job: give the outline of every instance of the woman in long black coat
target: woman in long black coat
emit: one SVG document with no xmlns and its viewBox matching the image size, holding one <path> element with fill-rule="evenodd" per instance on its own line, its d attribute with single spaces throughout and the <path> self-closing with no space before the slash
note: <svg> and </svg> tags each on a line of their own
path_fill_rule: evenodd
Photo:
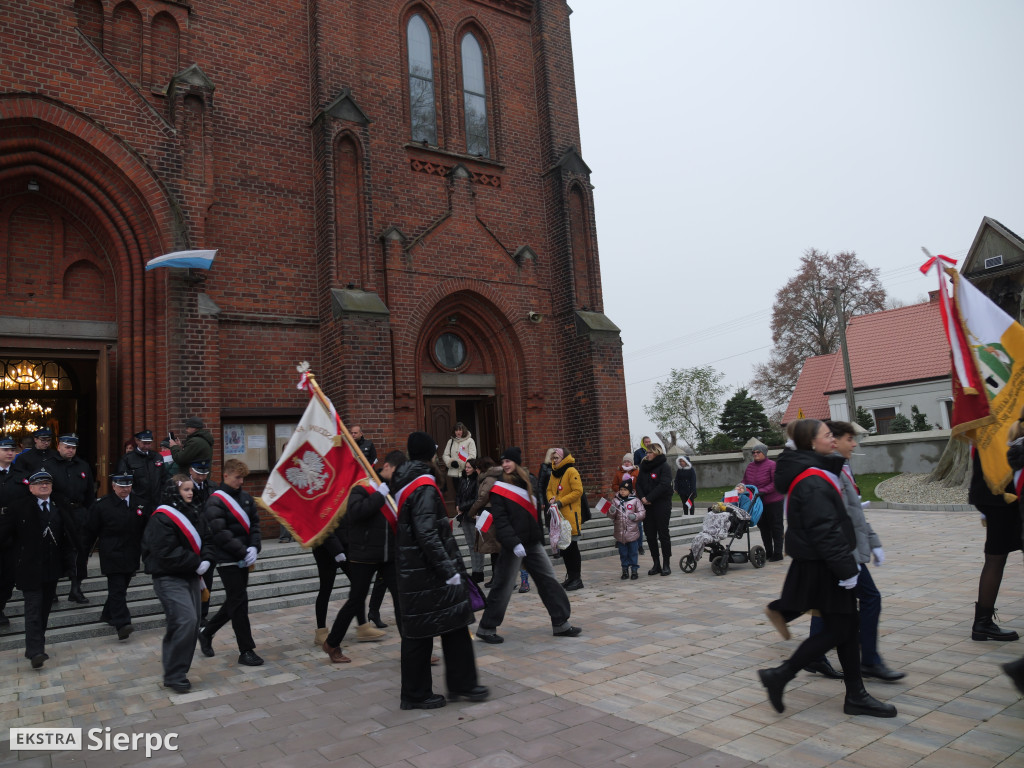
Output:
<svg viewBox="0 0 1024 768">
<path fill-rule="evenodd" d="M 398 592 L 402 617 L 401 682 L 401 709 L 431 709 L 446 705 L 445 697 L 432 691 L 430 661 L 433 636 L 441 636 L 449 699 L 484 700 L 490 692 L 478 684 L 475 659 L 468 625 L 474 621 L 467 590 L 468 577 L 447 516 L 446 506 L 429 461 L 435 450 L 434 439 L 425 433 L 417 432 L 409 436 L 407 449 L 412 460 L 395 469 L 390 486 L 398 505 L 397 544 Z"/>
<path fill-rule="evenodd" d="M 765 613 L 784 637 L 788 639 L 787 622 L 810 610 L 819 611 L 826 630 L 807 638 L 789 658 L 776 668 L 759 670 L 759 676 L 773 707 L 779 712 L 784 711 L 782 696 L 785 685 L 804 667 L 835 646 L 843 670 L 846 693 L 844 708 L 845 714 L 896 717 L 896 707 L 873 698 L 865 691 L 861 674 L 858 613 L 855 591 L 859 569 L 855 556 L 856 532 L 843 502 L 839 477 L 845 459 L 835 451 L 835 440 L 827 425 L 815 419 L 797 421 L 793 435 L 796 450 L 786 449 L 777 460 L 774 486 L 787 496 L 788 527 L 785 536 L 785 548 L 792 561 L 779 599 L 768 606 Z"/>
<path fill-rule="evenodd" d="M 653 567 L 648 571 L 648 575 L 670 575 L 671 545 L 669 530 L 673 490 L 671 472 L 660 445 L 652 444 L 640 465 L 636 486 L 636 493 L 644 505 L 646 512 L 644 523 L 644 531 L 653 561 Z"/>
</svg>

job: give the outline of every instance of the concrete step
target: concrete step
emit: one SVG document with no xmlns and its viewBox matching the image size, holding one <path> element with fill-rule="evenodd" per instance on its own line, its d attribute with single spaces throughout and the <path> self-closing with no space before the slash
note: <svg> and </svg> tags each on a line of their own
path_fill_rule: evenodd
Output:
<svg viewBox="0 0 1024 768">
<path fill-rule="evenodd" d="M 280 608 L 313 604 L 319 585 L 316 566 L 310 551 L 295 543 L 267 541 L 249 581 L 249 610 L 253 613 Z M 118 642 L 113 628 L 99 620 L 106 594 L 106 579 L 100 572 L 98 555 L 90 557 L 88 577 L 83 583 L 83 590 L 91 602 L 86 606 L 67 602 L 68 582 L 62 579 L 58 587 L 59 601 L 51 612 L 47 634 L 48 643 L 104 637 L 111 642 Z M 133 579 L 128 591 L 128 604 L 134 627 L 139 630 L 164 627 L 162 607 L 153 590 L 151 577 L 140 571 Z M 616 553 L 612 522 L 600 514 L 585 525 L 579 544 L 583 560 L 605 557 Z M 12 620 L 9 626 L 0 628 L 0 650 L 22 649 L 24 642 L 24 607 L 20 591 L 16 590 L 4 613 Z M 670 535 L 674 545 L 686 545 L 701 528 L 704 515 L 683 516 L 678 508 L 673 510 L 670 524 Z M 217 576 L 211 596 L 211 610 L 215 611 L 224 599 L 223 589 Z M 335 584 L 336 600 L 347 594 L 348 580 L 340 571 Z M 468 555 L 460 528 L 456 527 L 456 534 L 468 566 Z"/>
</svg>

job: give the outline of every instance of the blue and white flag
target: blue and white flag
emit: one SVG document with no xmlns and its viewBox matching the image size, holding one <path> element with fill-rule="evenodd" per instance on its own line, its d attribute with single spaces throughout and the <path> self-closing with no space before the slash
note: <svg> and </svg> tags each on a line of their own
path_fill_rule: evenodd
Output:
<svg viewBox="0 0 1024 768">
<path fill-rule="evenodd" d="M 146 265 L 146 271 L 159 267 L 194 268 L 209 270 L 218 250 L 192 250 L 170 253 L 157 257 L 148 261 Z"/>
</svg>

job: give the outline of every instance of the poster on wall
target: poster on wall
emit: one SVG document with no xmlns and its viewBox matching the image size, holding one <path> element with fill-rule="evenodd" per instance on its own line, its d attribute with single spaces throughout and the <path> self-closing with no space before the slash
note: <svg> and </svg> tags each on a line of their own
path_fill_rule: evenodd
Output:
<svg viewBox="0 0 1024 768">
<path fill-rule="evenodd" d="M 237 456 L 246 453 L 245 440 L 245 429 L 244 425 L 224 425 L 224 451 L 225 455 Z"/>
</svg>

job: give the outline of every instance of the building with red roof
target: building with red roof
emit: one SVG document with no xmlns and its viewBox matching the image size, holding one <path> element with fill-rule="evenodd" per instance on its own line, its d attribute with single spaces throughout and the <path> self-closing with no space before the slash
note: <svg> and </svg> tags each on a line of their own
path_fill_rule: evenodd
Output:
<svg viewBox="0 0 1024 768">
<path fill-rule="evenodd" d="M 913 406 L 926 416 L 930 424 L 949 429 L 952 400 L 949 347 L 943 331 L 938 300 L 854 317 L 847 326 L 847 339 L 856 406 L 865 408 L 873 415 L 878 434 L 886 434 L 892 418 L 901 413 L 910 419 Z M 783 419 L 783 423 L 799 418 L 830 418 L 850 420 L 846 405 L 844 372 L 841 353 L 811 357 L 806 360 Z"/>
</svg>

